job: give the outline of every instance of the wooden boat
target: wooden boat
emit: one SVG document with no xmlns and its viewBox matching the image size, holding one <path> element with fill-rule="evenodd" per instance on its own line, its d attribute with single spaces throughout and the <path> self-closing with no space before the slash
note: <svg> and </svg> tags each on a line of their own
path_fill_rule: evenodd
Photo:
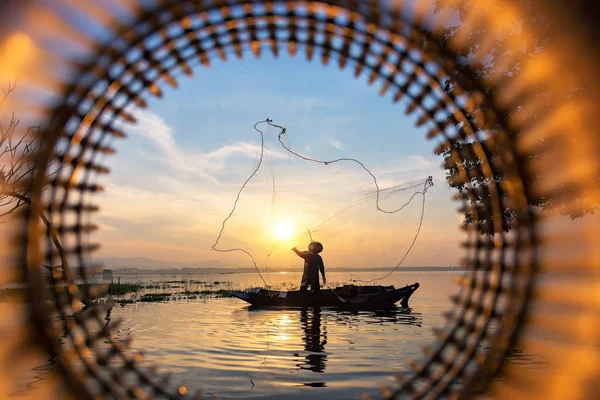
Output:
<svg viewBox="0 0 600 400">
<path fill-rule="evenodd" d="M 236 291 L 232 292 L 232 296 L 259 307 L 337 307 L 346 308 L 379 309 L 390 308 L 400 301 L 401 306 L 407 307 L 409 298 L 420 285 L 416 283 L 397 289 L 393 286 L 364 286 L 346 285 L 332 289 L 323 289 L 317 294 L 307 291 L 303 292 L 298 290 L 292 291 L 278 291 L 261 288 L 254 288 L 244 292 Z"/>
</svg>

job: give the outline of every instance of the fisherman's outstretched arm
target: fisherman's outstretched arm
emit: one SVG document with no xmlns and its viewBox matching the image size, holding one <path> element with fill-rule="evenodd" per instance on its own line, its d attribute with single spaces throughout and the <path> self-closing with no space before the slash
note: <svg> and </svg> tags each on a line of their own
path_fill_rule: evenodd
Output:
<svg viewBox="0 0 600 400">
<path fill-rule="evenodd" d="M 323 279 L 324 283 L 326 283 L 325 270 L 324 264 L 322 261 L 319 266 L 320 271 Z"/>
<path fill-rule="evenodd" d="M 302 252 L 296 249 L 298 248 L 295 247 L 290 250 L 294 251 L 299 257 L 304 258 L 305 258 L 308 253 L 307 251 Z"/>
</svg>

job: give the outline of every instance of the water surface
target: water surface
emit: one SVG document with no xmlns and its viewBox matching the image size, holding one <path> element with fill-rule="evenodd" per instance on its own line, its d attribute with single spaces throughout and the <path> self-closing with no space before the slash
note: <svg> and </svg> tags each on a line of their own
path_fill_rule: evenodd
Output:
<svg viewBox="0 0 600 400">
<path fill-rule="evenodd" d="M 333 309 L 256 309 L 237 299 L 214 299 L 161 303 L 138 303 L 117 308 L 111 314 L 125 317 L 127 327 L 116 333 L 116 338 L 135 334 L 134 347 L 143 350 L 148 360 L 160 365 L 162 370 L 171 371 L 177 380 L 203 392 L 224 399 L 247 398 L 267 399 L 272 398 L 305 398 L 328 399 L 358 397 L 362 392 L 377 393 L 380 385 L 391 382 L 391 371 L 405 371 L 407 358 L 421 358 L 421 346 L 433 342 L 432 327 L 443 324 L 440 313 L 449 306 L 448 296 L 457 290 L 450 280 L 457 273 L 444 272 L 402 273 L 400 284 L 397 276 L 381 283 L 394 283 L 398 286 L 419 282 L 421 286 L 410 301 L 410 308 L 399 308 L 384 312 L 363 311 L 359 312 L 338 311 Z M 229 275 L 225 278 L 238 283 L 255 277 Z M 291 276 L 268 276 L 271 282 L 289 280 Z M 347 272 L 344 277 L 331 274 L 328 278 L 332 281 L 347 279 Z M 367 279 L 369 274 L 354 274 L 353 279 Z"/>
<path fill-rule="evenodd" d="M 193 390 L 200 389 L 208 398 L 235 399 L 291 399 L 295 398 L 336 399 L 359 398 L 362 392 L 377 395 L 380 385 L 392 383 L 392 372 L 407 371 L 407 358 L 422 358 L 421 346 L 433 342 L 432 327 L 444 325 L 440 314 L 450 306 L 448 296 L 458 290 L 451 280 L 458 272 L 399 272 L 384 280 L 372 284 L 392 284 L 398 287 L 419 282 L 420 286 L 411 299 L 409 308 L 398 308 L 383 312 L 367 311 L 353 312 L 330 309 L 256 309 L 240 300 L 231 298 L 214 298 L 156 303 L 137 303 L 114 307 L 110 318 L 124 317 L 125 321 L 114 334 L 115 341 L 134 336 L 133 349 L 144 350 L 145 362 L 158 365 L 160 371 L 172 372 L 174 382 L 185 383 Z M 260 279 L 254 274 L 219 274 L 215 275 L 153 275 L 121 276 L 122 281 L 204 281 L 234 289 L 260 285 Z M 40 378 L 40 365 L 45 373 L 55 365 L 52 359 L 32 368 L 31 374 L 16 382 L 15 395 L 35 397 Z M 329 273 L 328 278 L 332 285 L 352 280 L 367 280 L 382 274 L 356 273 L 350 275 L 346 273 Z M 299 274 L 266 274 L 267 283 L 274 286 L 293 285 L 301 279 Z"/>
</svg>

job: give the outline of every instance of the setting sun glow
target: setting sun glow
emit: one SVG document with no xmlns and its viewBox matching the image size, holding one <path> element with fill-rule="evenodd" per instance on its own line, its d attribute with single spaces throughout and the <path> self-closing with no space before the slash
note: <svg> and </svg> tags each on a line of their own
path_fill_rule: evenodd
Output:
<svg viewBox="0 0 600 400">
<path fill-rule="evenodd" d="M 281 240 L 285 240 L 290 239 L 293 235 L 295 230 L 295 226 L 291 221 L 287 220 L 281 220 L 274 225 L 272 229 L 272 233 L 274 237 Z"/>
</svg>

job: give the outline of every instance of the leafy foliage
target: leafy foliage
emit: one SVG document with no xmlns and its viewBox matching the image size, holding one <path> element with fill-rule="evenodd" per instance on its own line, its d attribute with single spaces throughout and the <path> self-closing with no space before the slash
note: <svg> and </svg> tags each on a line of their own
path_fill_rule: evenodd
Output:
<svg viewBox="0 0 600 400">
<path fill-rule="evenodd" d="M 566 45 L 563 35 L 553 27 L 549 16 L 555 9 L 531 11 L 533 6 L 532 0 L 524 0 L 524 9 L 530 10 L 522 20 L 512 20 L 507 18 L 500 35 L 492 31 L 486 23 L 487 18 L 479 18 L 467 33 L 461 22 L 466 20 L 468 13 L 476 3 L 483 14 L 501 14 L 505 11 L 499 8 L 499 2 L 484 0 L 461 0 L 452 3 L 452 11 L 457 17 L 458 23 L 445 28 L 440 45 L 447 45 L 459 35 L 464 35 L 472 45 L 464 47 L 463 53 L 459 54 L 460 62 L 443 88 L 449 93 L 466 76 L 467 66 L 470 71 L 469 77 L 477 87 L 484 88 L 486 96 L 494 96 L 496 90 L 482 83 L 493 74 L 501 74 L 509 83 L 529 63 L 542 56 L 547 49 Z M 448 183 L 469 199 L 472 208 L 465 210 L 464 224 L 477 223 L 481 233 L 493 234 L 494 217 L 488 206 L 491 194 L 486 188 L 494 182 L 502 206 L 502 230 L 509 231 L 515 218 L 515 213 L 506 203 L 507 197 L 501 185 L 506 176 L 492 156 L 486 161 L 494 167 L 493 181 L 477 172 L 484 160 L 478 156 L 473 143 L 462 141 L 440 150 L 438 154 L 444 157 Z M 528 187 L 554 187 L 549 196 L 530 195 L 529 205 L 544 210 L 554 210 L 573 219 L 582 217 L 587 214 L 593 214 L 600 205 L 590 200 L 598 195 L 600 176 L 596 177 L 596 182 L 582 182 L 572 181 L 567 184 L 557 185 L 542 167 L 525 183 Z M 555 102 L 558 96 L 565 101 L 574 100 L 584 92 L 587 88 L 567 85 L 565 90 L 559 93 L 536 93 L 534 99 L 523 98 L 522 104 L 513 105 L 509 117 L 520 121 L 522 125 L 533 126 L 548 117 L 549 105 Z M 543 153 L 551 147 L 558 148 L 567 141 L 575 139 L 566 135 L 560 135 L 556 141 L 549 143 L 540 138 L 536 146 L 537 152 L 529 155 L 526 163 L 537 162 Z M 477 195 L 470 197 L 466 196 L 468 187 L 465 182 L 457 182 L 455 178 L 460 170 L 468 172 L 468 183 Z M 478 144 L 486 155 L 495 154 L 488 149 L 498 145 L 485 138 Z M 481 126 L 480 134 L 487 138 L 498 126 Z M 480 45 L 492 35 L 497 38 L 494 46 L 484 48 Z M 529 42 L 521 32 L 530 31 L 539 33 Z M 525 101 L 536 101 L 535 110 L 525 109 Z M 437 1 L 436 12 L 441 11 L 448 3 Z M 473 115 L 466 116 L 476 126 L 480 121 Z M 507 132 L 515 140 L 519 132 Z M 569 198 L 570 205 L 556 200 Z M 463 126 L 456 126 L 461 131 Z"/>
</svg>

